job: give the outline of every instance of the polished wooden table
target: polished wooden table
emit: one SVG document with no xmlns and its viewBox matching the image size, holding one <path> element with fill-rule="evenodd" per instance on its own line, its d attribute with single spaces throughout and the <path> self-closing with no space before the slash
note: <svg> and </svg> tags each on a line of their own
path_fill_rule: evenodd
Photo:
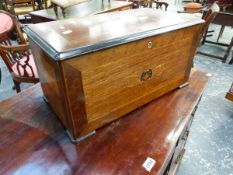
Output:
<svg viewBox="0 0 233 175">
<path fill-rule="evenodd" d="M 66 175 L 74 174 L 81 175 L 106 174 L 111 175 L 117 175 L 121 174 L 125 175 L 162 174 L 168 171 L 173 172 L 177 170 L 179 163 L 184 152 L 184 144 L 188 134 L 193 115 L 209 78 L 208 74 L 195 70 L 191 73 L 190 84 L 184 88 L 175 90 L 128 114 L 122 118 L 97 130 L 96 134 L 88 138 L 77 144 L 71 143 L 64 129 L 53 112 L 43 99 L 40 83 L 22 92 L 15 96 L 0 103 L 0 174 L 12 174 L 23 175 L 27 174 Z M 156 161 L 150 172 L 145 169 L 142 165 L 149 156 Z"/>
<path fill-rule="evenodd" d="M 32 12 L 30 14 L 32 19 L 32 23 L 36 23 L 52 21 L 57 20 L 72 18 L 77 18 L 84 17 L 89 15 L 93 15 L 97 14 L 110 12 L 115 11 L 126 10 L 131 9 L 133 4 L 132 2 L 117 1 L 111 0 L 113 1 L 101 0 L 92 0 L 80 4 L 69 7 L 65 10 L 67 12 L 66 13 L 65 17 L 64 17 L 60 8 L 58 8 L 58 13 L 57 17 L 56 15 L 53 8 L 46 9 Z"/>
</svg>

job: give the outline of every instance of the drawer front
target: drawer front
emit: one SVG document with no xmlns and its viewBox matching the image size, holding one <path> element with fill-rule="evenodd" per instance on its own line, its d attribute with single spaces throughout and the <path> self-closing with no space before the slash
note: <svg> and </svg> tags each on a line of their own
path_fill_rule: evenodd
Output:
<svg viewBox="0 0 233 175">
<path fill-rule="evenodd" d="M 132 110 L 173 89 L 186 81 L 191 67 L 190 60 L 190 56 L 195 35 L 195 31 L 199 29 L 198 27 L 192 27 L 192 28 L 180 30 L 126 44 L 79 57 L 79 58 L 65 61 L 64 65 L 70 65 L 65 67 L 71 67 L 81 72 L 85 101 L 86 114 L 89 122 L 97 120 L 110 115 L 116 118 L 120 115 L 124 114 Z M 70 71 L 65 69 L 64 73 L 66 77 L 66 71 Z"/>
<path fill-rule="evenodd" d="M 185 152 L 185 145 L 187 141 L 189 135 L 190 129 L 193 119 L 195 112 L 198 107 L 199 106 L 195 106 L 192 113 L 191 114 L 190 118 L 184 130 L 179 137 L 178 141 L 177 141 L 173 155 L 164 173 L 164 175 L 172 175 L 176 174 L 177 171 L 181 162 L 183 156 Z M 200 101 L 201 97 L 199 100 Z"/>
</svg>

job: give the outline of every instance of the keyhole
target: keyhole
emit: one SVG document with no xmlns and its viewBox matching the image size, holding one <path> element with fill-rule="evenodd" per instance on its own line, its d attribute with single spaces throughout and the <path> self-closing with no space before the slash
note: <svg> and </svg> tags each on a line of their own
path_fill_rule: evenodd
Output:
<svg viewBox="0 0 233 175">
<path fill-rule="evenodd" d="M 153 43 L 151 42 L 152 41 L 148 42 L 148 47 L 150 50 L 153 46 Z"/>
</svg>

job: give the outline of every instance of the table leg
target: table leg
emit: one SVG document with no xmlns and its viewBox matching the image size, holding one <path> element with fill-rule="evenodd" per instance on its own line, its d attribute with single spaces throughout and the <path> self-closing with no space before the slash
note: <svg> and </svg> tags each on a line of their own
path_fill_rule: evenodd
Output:
<svg viewBox="0 0 233 175">
<path fill-rule="evenodd" d="M 65 13 L 65 8 L 63 8 L 61 7 L 62 12 L 63 16 L 64 18 L 66 14 Z"/>
<path fill-rule="evenodd" d="M 233 36 L 232 39 L 230 43 L 224 56 L 223 61 L 225 63 L 228 57 L 233 46 Z M 228 63 L 231 64 L 232 64 L 233 60 L 232 60 Z"/>
<path fill-rule="evenodd" d="M 233 50 L 232 52 L 232 57 L 229 63 L 229 64 L 233 64 Z M 232 41 L 231 44 L 233 43 Z M 233 39 L 232 38 L 232 40 L 233 40 Z"/>
<path fill-rule="evenodd" d="M 48 7 L 48 4 L 47 0 L 45 0 L 45 9 L 49 8 Z"/>
<path fill-rule="evenodd" d="M 232 58 L 229 63 L 230 64 L 232 64 L 233 62 L 233 52 L 232 54 Z"/>
<path fill-rule="evenodd" d="M 220 31 L 219 35 L 218 36 L 217 41 L 218 43 L 219 39 L 222 35 L 225 28 L 224 24 L 223 26 L 222 24 Z"/>
<path fill-rule="evenodd" d="M 56 15 L 57 17 L 58 15 L 57 5 L 53 3 L 52 2 L 52 6 Z"/>
</svg>

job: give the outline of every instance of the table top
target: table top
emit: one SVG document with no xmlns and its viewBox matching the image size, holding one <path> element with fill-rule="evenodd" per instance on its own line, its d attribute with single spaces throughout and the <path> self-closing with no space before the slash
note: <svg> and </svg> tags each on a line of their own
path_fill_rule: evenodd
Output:
<svg viewBox="0 0 233 175">
<path fill-rule="evenodd" d="M 132 5 L 132 2 L 120 1 L 110 1 L 110 2 L 107 0 L 89 0 L 91 1 L 84 2 L 80 4 L 69 7 L 65 9 L 65 13 L 66 13 L 65 17 L 64 17 L 60 8 L 58 8 L 58 16 L 56 16 L 56 15 L 53 8 L 31 12 L 30 11 L 30 15 L 38 16 L 53 20 L 67 19 L 70 18 L 79 18 L 91 15 L 96 15 L 94 14 L 102 13 L 116 9 L 126 6 L 128 6 Z"/>
<path fill-rule="evenodd" d="M 205 22 L 201 19 L 193 16 L 183 16 L 176 13 L 169 13 L 157 12 L 156 10 L 149 8 L 140 8 L 140 9 L 120 11 L 121 12 L 108 13 L 82 18 L 75 18 L 47 23 L 43 23 L 28 25 L 25 31 L 30 39 L 34 40 L 43 50 L 49 54 L 52 59 L 58 60 L 62 60 L 74 57 L 91 52 L 111 47 L 149 37 L 169 32 L 180 29 L 202 24 Z M 79 39 L 74 39 L 75 36 Z"/>
<path fill-rule="evenodd" d="M 5 101 L 0 102 L 0 174 L 15 174 L 20 175 L 31 174 L 61 175 L 74 174 L 82 175 L 105 174 L 111 175 L 128 174 L 161 174 L 168 163 L 179 136 L 184 129 L 190 119 L 190 114 L 198 103 L 209 78 L 208 74 L 197 70 L 191 72 L 190 84 L 184 88 L 175 90 L 157 99 L 96 131 L 96 134 L 84 140 L 78 144 L 71 143 L 64 129 L 51 109 L 43 99 L 40 84 L 34 86 Z M 142 166 L 147 157 L 155 159 L 156 163 L 149 173 Z"/>
</svg>

